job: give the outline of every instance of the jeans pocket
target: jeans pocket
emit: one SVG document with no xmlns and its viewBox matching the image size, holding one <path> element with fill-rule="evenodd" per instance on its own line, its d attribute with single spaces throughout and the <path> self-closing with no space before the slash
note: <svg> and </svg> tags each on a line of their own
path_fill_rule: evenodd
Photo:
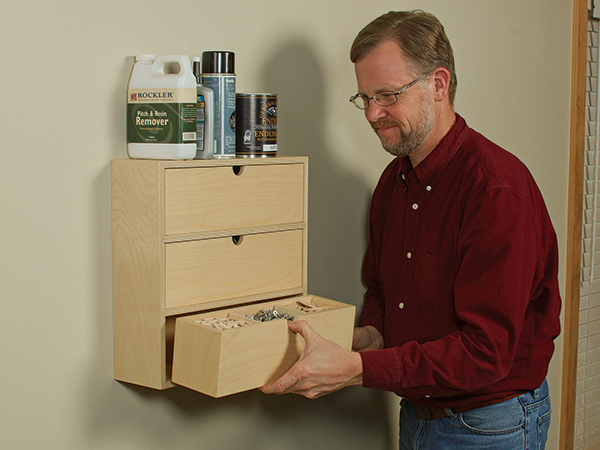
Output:
<svg viewBox="0 0 600 450">
<path fill-rule="evenodd" d="M 519 401 L 515 398 L 507 401 L 458 414 L 458 419 L 461 425 L 468 430 L 474 433 L 484 435 L 496 435 L 507 434 L 522 430 L 525 426 L 525 412 L 523 407 Z"/>
</svg>

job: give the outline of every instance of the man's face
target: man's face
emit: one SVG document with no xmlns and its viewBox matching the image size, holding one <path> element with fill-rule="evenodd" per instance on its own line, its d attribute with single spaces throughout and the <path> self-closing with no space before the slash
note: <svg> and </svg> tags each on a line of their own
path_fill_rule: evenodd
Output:
<svg viewBox="0 0 600 450">
<path fill-rule="evenodd" d="M 365 116 L 380 139 L 385 150 L 396 156 L 408 156 L 416 152 L 428 136 L 435 125 L 434 102 L 429 93 L 426 86 L 421 85 L 427 82 L 425 78 L 399 95 L 397 102 L 389 106 L 380 106 L 370 99 L 369 106 L 365 111 Z M 370 97 L 378 92 L 389 91 L 397 92 L 421 74 L 415 74 L 410 72 L 408 61 L 402 53 L 398 45 L 391 41 L 385 41 L 360 60 L 355 63 L 355 69 L 359 93 Z"/>
</svg>

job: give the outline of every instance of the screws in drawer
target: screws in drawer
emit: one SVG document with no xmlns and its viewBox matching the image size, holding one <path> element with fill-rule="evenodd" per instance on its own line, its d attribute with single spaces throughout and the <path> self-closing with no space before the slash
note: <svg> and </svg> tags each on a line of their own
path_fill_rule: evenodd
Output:
<svg viewBox="0 0 600 450">
<path fill-rule="evenodd" d="M 281 319 L 284 319 L 289 321 L 294 320 L 294 317 L 289 315 L 288 313 L 281 313 L 277 311 L 272 309 L 266 310 L 261 310 L 254 314 L 250 316 L 244 316 L 257 321 L 264 322 Z"/>
</svg>

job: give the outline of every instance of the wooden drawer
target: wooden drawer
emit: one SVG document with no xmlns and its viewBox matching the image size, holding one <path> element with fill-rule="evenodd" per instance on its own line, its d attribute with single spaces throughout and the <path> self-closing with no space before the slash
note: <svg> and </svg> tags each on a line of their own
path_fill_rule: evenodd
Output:
<svg viewBox="0 0 600 450">
<path fill-rule="evenodd" d="M 249 165 L 216 167 L 172 168 L 165 170 L 165 235 L 186 234 L 220 230 L 299 223 L 304 221 L 304 164 L 280 164 L 271 166 L 261 165 Z"/>
<path fill-rule="evenodd" d="M 269 294 L 265 298 L 281 296 L 289 289 L 302 289 L 304 285 L 303 257 L 304 253 L 304 230 L 289 230 L 276 232 L 217 238 L 165 244 L 166 304 L 167 309 L 250 296 L 257 294 Z"/>
<path fill-rule="evenodd" d="M 173 382 L 214 397 L 220 397 L 239 392 L 260 387 L 276 379 L 288 370 L 301 356 L 304 345 L 302 337 L 289 331 L 286 320 L 279 319 L 268 322 L 259 322 L 246 318 L 260 310 L 273 309 L 293 315 L 296 320 L 305 320 L 326 339 L 336 342 L 347 350 L 351 349 L 355 310 L 354 306 L 315 296 L 303 296 L 268 302 L 264 302 L 247 306 L 183 317 L 176 319 L 172 378 Z M 198 322 L 204 318 L 222 318 L 243 319 L 250 324 L 237 328 L 220 330 Z M 307 313 L 298 310 L 298 301 L 326 308 Z"/>
</svg>

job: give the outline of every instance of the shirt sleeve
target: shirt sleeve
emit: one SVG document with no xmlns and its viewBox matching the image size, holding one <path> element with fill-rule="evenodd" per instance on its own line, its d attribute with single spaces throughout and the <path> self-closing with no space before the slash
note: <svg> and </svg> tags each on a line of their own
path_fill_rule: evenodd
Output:
<svg viewBox="0 0 600 450">
<path fill-rule="evenodd" d="M 511 369 L 524 326 L 536 326 L 525 322 L 526 311 L 538 280 L 539 219 L 533 211 L 527 195 L 504 187 L 486 188 L 472 196 L 466 204 L 456 241 L 457 271 L 452 291 L 454 313 L 460 325 L 457 330 L 439 339 L 421 343 L 411 341 L 398 347 L 361 353 L 364 369 L 363 386 L 393 391 L 408 398 L 450 397 L 472 392 L 493 384 L 506 377 Z M 375 323 L 371 318 L 381 313 L 377 294 L 373 293 L 364 319 Z"/>
</svg>

